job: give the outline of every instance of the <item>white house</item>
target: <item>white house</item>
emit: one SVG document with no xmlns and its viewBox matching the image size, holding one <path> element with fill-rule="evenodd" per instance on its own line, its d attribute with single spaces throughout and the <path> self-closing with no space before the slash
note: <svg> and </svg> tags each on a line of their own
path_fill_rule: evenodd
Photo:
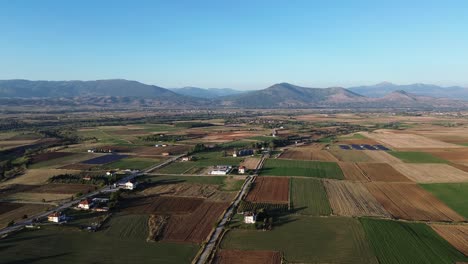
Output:
<svg viewBox="0 0 468 264">
<path fill-rule="evenodd" d="M 190 156 L 184 156 L 186 157 L 182 157 L 181 161 L 185 162 L 193 160 L 192 159 L 192 157 Z"/>
<path fill-rule="evenodd" d="M 244 223 L 249 224 L 255 224 L 256 222 L 257 215 L 255 213 L 251 212 L 245 212 L 244 215 Z"/>
<path fill-rule="evenodd" d="M 55 212 L 49 215 L 48 216 L 48 221 L 51 222 L 59 223 L 65 220 L 66 218 L 66 216 L 65 215 L 60 213 L 61 212 Z"/>
<path fill-rule="evenodd" d="M 239 174 L 245 174 L 246 170 L 246 167 L 244 166 L 240 166 L 238 170 Z"/>
<path fill-rule="evenodd" d="M 136 189 L 137 185 L 137 182 L 134 180 L 130 180 L 122 184 L 119 184 L 119 188 L 130 190 L 132 190 Z"/>
<path fill-rule="evenodd" d="M 232 168 L 232 166 L 222 165 L 216 165 L 213 170 L 211 170 L 210 174 L 213 175 L 227 175 L 230 171 Z"/>
<path fill-rule="evenodd" d="M 91 209 L 91 208 L 93 205 L 93 201 L 87 198 L 88 199 L 83 200 L 78 204 L 78 208 L 84 209 L 87 210 Z"/>
</svg>

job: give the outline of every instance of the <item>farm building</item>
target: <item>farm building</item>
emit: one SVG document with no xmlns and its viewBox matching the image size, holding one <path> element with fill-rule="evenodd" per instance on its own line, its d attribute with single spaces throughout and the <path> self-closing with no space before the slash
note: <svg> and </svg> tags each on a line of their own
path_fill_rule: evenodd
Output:
<svg viewBox="0 0 468 264">
<path fill-rule="evenodd" d="M 246 167 L 244 166 L 240 166 L 238 170 L 239 174 L 244 174 L 246 171 Z"/>
<path fill-rule="evenodd" d="M 87 210 L 91 209 L 91 208 L 93 205 L 93 201 L 91 199 L 87 198 L 88 199 L 83 200 L 78 204 L 78 208 L 84 209 Z"/>
<path fill-rule="evenodd" d="M 136 189 L 137 185 L 138 185 L 136 181 L 134 180 L 130 180 L 124 183 L 121 183 L 118 185 L 119 187 L 120 188 L 128 190 L 132 190 Z"/>
<path fill-rule="evenodd" d="M 164 152 L 163 151 L 162 156 L 168 156 L 171 154 L 168 152 Z"/>
<path fill-rule="evenodd" d="M 186 157 L 182 157 L 182 161 L 184 162 L 191 161 L 192 160 L 192 156 L 184 156 Z"/>
<path fill-rule="evenodd" d="M 227 175 L 230 171 L 232 168 L 232 166 L 222 165 L 218 165 L 213 168 L 213 170 L 209 173 L 212 175 Z"/>
<path fill-rule="evenodd" d="M 254 154 L 254 150 L 250 149 L 244 149 L 242 150 L 236 151 L 233 153 L 233 157 L 239 157 L 252 155 Z"/>
<path fill-rule="evenodd" d="M 59 223 L 65 220 L 66 218 L 66 216 L 60 212 L 55 212 L 49 215 L 48 216 L 48 221 L 51 222 Z"/>
<path fill-rule="evenodd" d="M 244 215 L 244 223 L 249 224 L 255 224 L 256 222 L 257 215 L 255 213 L 251 212 L 245 212 Z"/>
</svg>

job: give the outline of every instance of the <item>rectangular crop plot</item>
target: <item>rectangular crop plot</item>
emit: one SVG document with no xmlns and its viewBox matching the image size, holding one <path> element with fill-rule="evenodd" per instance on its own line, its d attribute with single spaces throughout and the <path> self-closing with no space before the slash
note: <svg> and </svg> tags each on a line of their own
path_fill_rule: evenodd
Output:
<svg viewBox="0 0 468 264">
<path fill-rule="evenodd" d="M 301 214 L 318 216 L 321 215 L 331 215 L 331 210 L 330 206 L 325 189 L 323 185 L 322 181 L 314 179 L 296 178 L 291 178 L 291 201 L 294 212 Z"/>
<path fill-rule="evenodd" d="M 466 256 L 468 256 L 468 225 L 449 225 L 435 224 L 431 224 L 432 229 L 435 231 L 452 245 Z"/>
<path fill-rule="evenodd" d="M 334 162 L 303 161 L 295 160 L 267 159 L 260 175 L 283 176 L 299 176 L 312 177 L 323 178 L 344 179 L 343 174 L 339 166 Z"/>
<path fill-rule="evenodd" d="M 325 188 L 327 192 L 334 215 L 349 216 L 367 216 L 390 217 L 390 216 L 378 201 L 373 197 L 362 183 L 345 181 L 333 181 L 324 181 Z"/>
<path fill-rule="evenodd" d="M 392 166 L 400 172 L 410 179 L 416 182 L 423 183 L 437 183 L 460 182 L 468 182 L 468 173 L 461 170 L 455 168 L 447 164 L 396 164 Z"/>
<path fill-rule="evenodd" d="M 441 141 L 428 138 L 423 136 L 412 134 L 394 133 L 387 130 L 379 130 L 377 131 L 368 133 L 363 131 L 363 134 L 367 137 L 373 139 L 393 148 L 458 148 L 463 147 L 458 145 L 447 143 Z"/>
<path fill-rule="evenodd" d="M 256 177 L 251 189 L 246 198 L 246 201 L 252 202 L 269 203 L 274 203 L 272 204 L 281 203 L 288 203 L 289 199 L 289 178 L 283 177 Z"/>
<path fill-rule="evenodd" d="M 419 223 L 408 223 L 386 220 L 380 220 L 361 218 L 360 220 L 372 247 L 378 259 L 380 264 L 407 263 L 427 263 L 450 264 L 458 262 L 468 261 L 466 257 L 454 248 L 446 241 L 436 234 L 429 226 Z"/>
<path fill-rule="evenodd" d="M 281 154 L 280 158 L 283 159 L 304 160 L 326 161 L 338 161 L 334 156 L 327 151 L 325 150 L 319 150 L 312 148 L 302 147 L 298 147 L 296 148 L 292 148 L 287 150 L 283 153 Z"/>
<path fill-rule="evenodd" d="M 357 165 L 361 170 L 363 174 L 370 181 L 396 182 L 410 182 L 412 181 L 396 170 L 390 165 L 385 163 L 358 163 Z"/>
<path fill-rule="evenodd" d="M 447 163 L 447 161 L 440 158 L 434 156 L 429 153 L 421 152 L 413 152 L 405 151 L 407 152 L 399 151 L 391 151 L 390 154 L 398 158 L 404 162 L 409 163 Z"/>
<path fill-rule="evenodd" d="M 213 264 L 236 264 L 240 263 L 245 264 L 281 264 L 281 253 L 277 251 L 263 251 L 241 250 L 220 250 L 216 255 Z"/>
<path fill-rule="evenodd" d="M 148 197 L 143 197 L 128 199 L 124 200 L 123 204 L 121 205 L 121 209 L 126 212 L 138 214 L 184 214 L 188 213 L 193 212 L 203 203 L 204 199 L 196 198 L 172 197 L 168 197 L 150 196 Z"/>
<path fill-rule="evenodd" d="M 82 163 L 87 164 L 93 164 L 97 165 L 110 163 L 128 157 L 125 155 L 120 155 L 113 154 L 109 155 L 106 155 L 90 159 L 82 162 Z"/>
<path fill-rule="evenodd" d="M 277 218 L 273 226 L 273 230 L 265 232 L 255 230 L 237 229 L 230 230 L 224 237 L 221 243 L 221 249 L 252 250 L 263 250 L 282 251 L 286 263 L 378 263 L 368 243 L 364 231 L 357 219 L 345 217 L 327 217 L 292 216 Z"/>
<path fill-rule="evenodd" d="M 339 161 L 346 162 L 368 162 L 373 161 L 370 156 L 365 153 L 364 151 L 356 150 L 351 150 L 351 148 L 348 150 L 339 149 L 335 147 L 332 146 L 329 152 L 335 156 Z"/>
<path fill-rule="evenodd" d="M 193 212 L 187 215 L 171 216 L 164 232 L 163 240 L 169 241 L 180 242 L 201 243 L 205 241 L 224 211 L 229 207 L 229 203 L 204 202 Z"/>
<path fill-rule="evenodd" d="M 399 159 L 395 157 L 384 151 L 372 151 L 366 150 L 363 152 L 373 159 L 375 162 L 392 164 L 401 163 L 403 162 Z"/>
<path fill-rule="evenodd" d="M 388 212 L 398 219 L 429 221 L 464 221 L 464 218 L 445 205 L 434 196 L 416 184 L 406 183 L 395 183 L 372 182 L 364 184 L 372 194 L 383 206 Z"/>
<path fill-rule="evenodd" d="M 358 163 L 350 162 L 339 162 L 338 164 L 342 170 L 344 175 L 347 180 L 356 181 L 370 181 L 370 179 L 365 175 L 361 169 L 357 164 Z"/>
<path fill-rule="evenodd" d="M 438 184 L 422 184 L 421 186 L 425 189 L 430 192 L 446 204 L 451 208 L 468 219 L 468 183 L 440 183 Z"/>
</svg>

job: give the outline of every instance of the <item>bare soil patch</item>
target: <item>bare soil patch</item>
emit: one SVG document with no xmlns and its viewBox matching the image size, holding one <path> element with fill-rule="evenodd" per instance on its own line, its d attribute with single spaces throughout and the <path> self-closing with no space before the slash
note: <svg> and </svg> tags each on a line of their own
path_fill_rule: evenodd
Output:
<svg viewBox="0 0 468 264">
<path fill-rule="evenodd" d="M 224 192 L 219 190 L 218 186 L 210 184 L 190 184 L 181 183 L 177 184 L 165 184 L 159 185 L 145 189 L 142 193 L 149 196 L 152 195 L 157 195 L 172 196 L 185 197 L 204 198 L 215 201 L 232 201 L 236 194 L 235 192 Z"/>
<path fill-rule="evenodd" d="M 390 213 L 389 215 L 382 206 L 371 194 L 362 183 L 345 181 L 324 181 L 324 185 L 334 214 L 344 216 L 367 216 L 390 217 Z"/>
<path fill-rule="evenodd" d="M 363 152 L 370 157 L 376 162 L 392 164 L 398 163 L 402 163 L 403 162 L 399 159 L 384 151 L 378 151 L 364 150 Z"/>
<path fill-rule="evenodd" d="M 356 163 L 352 162 L 339 162 L 338 164 L 342 170 L 344 175 L 347 180 L 356 181 L 370 181 L 370 179 L 365 175 L 361 169 Z"/>
<path fill-rule="evenodd" d="M 126 212 L 138 214 L 185 214 L 193 212 L 203 203 L 204 199 L 198 198 L 175 197 L 163 196 L 149 196 L 145 197 L 137 197 L 125 199 L 121 205 L 121 209 Z"/>
<path fill-rule="evenodd" d="M 429 153 L 435 156 L 452 162 L 463 163 L 468 163 L 468 148 L 464 148 L 460 149 L 443 150 L 435 151 L 429 151 Z"/>
<path fill-rule="evenodd" d="M 289 199 L 289 178 L 285 177 L 256 177 L 255 181 L 251 189 L 246 198 L 246 201 L 252 202 L 269 203 L 275 203 L 273 204 L 282 203 L 288 203 Z"/>
<path fill-rule="evenodd" d="M 241 163 L 240 166 L 244 166 L 249 170 L 255 170 L 260 162 L 262 160 L 259 158 L 255 158 L 247 157 L 249 158 L 245 158 Z"/>
<path fill-rule="evenodd" d="M 334 156 L 327 151 L 325 150 L 318 150 L 313 148 L 305 147 L 296 147 L 298 148 L 293 148 L 289 149 L 282 153 L 280 157 L 278 158 L 285 159 L 307 160 L 326 161 L 334 161 L 334 162 L 338 161 Z"/>
<path fill-rule="evenodd" d="M 74 153 L 68 152 L 48 152 L 44 153 L 41 153 L 32 157 L 31 159 L 31 163 L 38 163 L 44 161 L 51 160 L 68 156 L 74 155 Z"/>
<path fill-rule="evenodd" d="M 393 216 L 398 219 L 429 221 L 444 221 L 448 222 L 453 221 L 464 221 L 465 219 L 431 194 L 416 184 L 408 183 L 396 183 L 374 182 L 364 183 L 370 192 L 383 207 Z"/>
<path fill-rule="evenodd" d="M 411 180 L 406 177 L 401 173 L 393 168 L 391 165 L 384 163 L 357 163 L 357 165 L 361 170 L 366 177 L 371 181 L 397 182 L 411 182 Z"/>
<path fill-rule="evenodd" d="M 21 206 L 13 210 L 0 214 L 0 228 L 2 228 L 6 226 L 10 221 L 17 221 L 22 219 L 24 215 L 28 216 L 32 216 L 48 209 L 49 206 L 45 205 L 31 204 L 21 204 Z"/>
<path fill-rule="evenodd" d="M 218 251 L 216 256 L 214 260 L 214 264 L 281 264 L 281 253 L 277 251 L 258 251 L 228 250 L 223 249 Z"/>
<path fill-rule="evenodd" d="M 443 183 L 448 182 L 468 182 L 468 173 L 453 167 L 447 164 L 414 164 L 402 163 L 400 164 L 394 164 L 393 167 L 400 172 L 410 179 L 416 182 L 423 183 Z"/>
<path fill-rule="evenodd" d="M 187 215 L 181 215 L 171 216 L 167 225 L 167 227 L 164 233 L 163 240 L 167 241 L 197 243 L 201 243 L 205 241 L 213 229 L 215 224 L 229 205 L 229 203 L 204 202 L 191 213 Z"/>
</svg>

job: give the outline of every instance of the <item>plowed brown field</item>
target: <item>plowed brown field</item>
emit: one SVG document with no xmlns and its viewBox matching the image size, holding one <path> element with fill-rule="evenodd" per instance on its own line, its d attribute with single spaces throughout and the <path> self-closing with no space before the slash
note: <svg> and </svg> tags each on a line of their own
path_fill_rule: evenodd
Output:
<svg viewBox="0 0 468 264">
<path fill-rule="evenodd" d="M 347 180 L 356 181 L 370 181 L 370 180 L 363 172 L 357 164 L 353 162 L 339 162 L 338 164 L 342 170 L 344 175 Z"/>
<path fill-rule="evenodd" d="M 395 183 L 371 182 L 369 183 L 365 183 L 365 185 L 373 196 L 379 201 L 388 212 L 398 219 L 429 221 L 464 221 L 464 218 L 455 212 L 431 194 L 416 184 L 408 183 Z"/>
<path fill-rule="evenodd" d="M 325 161 L 334 161 L 334 162 L 338 161 L 334 156 L 327 151 L 325 150 L 318 150 L 311 148 L 306 147 L 302 148 L 303 147 L 300 147 L 296 148 L 292 148 L 287 150 L 283 153 L 281 155 L 279 158 L 284 159 L 306 160 Z"/>
<path fill-rule="evenodd" d="M 358 163 L 357 165 L 361 170 L 366 177 L 371 181 L 397 182 L 411 182 L 409 179 L 388 164 L 384 163 Z"/>
<path fill-rule="evenodd" d="M 271 203 L 288 203 L 289 197 L 289 178 L 283 177 L 257 177 L 251 189 L 246 198 L 246 200 L 250 202 Z"/>
<path fill-rule="evenodd" d="M 229 205 L 229 203 L 203 202 L 196 210 L 189 214 L 185 215 L 171 216 L 163 236 L 163 240 L 170 241 L 180 242 L 201 243 L 206 240 L 211 231 L 214 227 L 215 224 Z"/>
<path fill-rule="evenodd" d="M 193 212 L 203 203 L 204 199 L 198 198 L 169 197 L 168 197 L 149 196 L 151 197 L 140 197 L 128 199 L 124 200 L 121 206 L 122 210 L 128 212 L 138 214 L 185 214 Z"/>
<path fill-rule="evenodd" d="M 468 173 L 453 167 L 447 164 L 413 164 L 404 163 L 392 165 L 394 168 L 403 174 L 410 179 L 416 182 L 425 183 L 467 182 L 468 182 Z"/>
<path fill-rule="evenodd" d="M 387 213 L 380 203 L 373 197 L 362 183 L 345 181 L 324 181 L 324 185 L 334 214 L 344 216 L 369 216 L 390 217 L 390 214 Z"/>
<path fill-rule="evenodd" d="M 468 148 L 463 148 L 461 149 L 454 149 L 443 151 L 445 150 L 433 151 L 427 151 L 431 154 L 442 159 L 443 159 L 454 162 L 463 163 L 468 163 Z"/>
<path fill-rule="evenodd" d="M 435 224 L 430 225 L 437 233 L 451 244 L 457 249 L 468 257 L 468 225 L 449 225 Z"/>
<path fill-rule="evenodd" d="M 258 158 L 254 158 L 248 157 L 250 158 L 245 158 L 244 161 L 242 161 L 240 165 L 243 166 L 244 166 L 249 170 L 255 170 L 260 162 L 262 160 Z"/>
<path fill-rule="evenodd" d="M 232 201 L 236 194 L 236 192 L 224 192 L 219 190 L 218 186 L 210 184 L 191 184 L 180 183 L 176 184 L 167 184 L 159 185 L 152 187 L 146 189 L 142 191 L 143 194 L 148 196 L 153 195 L 173 196 L 184 197 L 189 197 L 206 198 L 215 201 Z"/>
<path fill-rule="evenodd" d="M 223 249 L 218 252 L 214 260 L 213 264 L 281 264 L 281 253 L 277 251 L 254 251 L 232 250 L 225 250 Z"/>
</svg>

